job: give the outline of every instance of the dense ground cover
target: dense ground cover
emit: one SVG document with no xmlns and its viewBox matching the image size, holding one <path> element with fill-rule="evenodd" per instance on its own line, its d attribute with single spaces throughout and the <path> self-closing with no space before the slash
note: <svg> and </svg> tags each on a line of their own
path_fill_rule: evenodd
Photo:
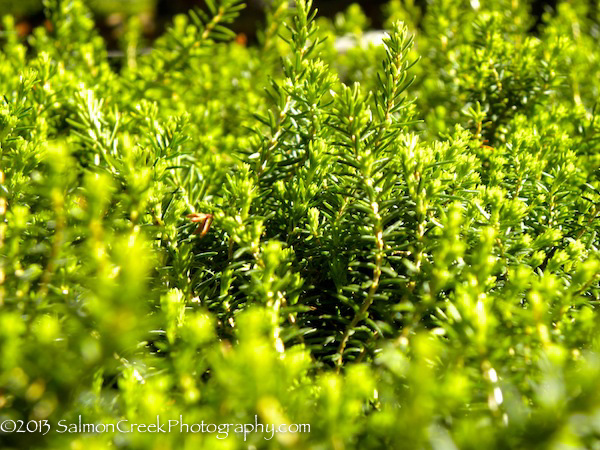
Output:
<svg viewBox="0 0 600 450">
<path fill-rule="evenodd" d="M 11 18 L 4 18 L 0 62 L 1 191 L 0 196 L 0 421 L 49 421 L 51 433 L 0 432 L 2 448 L 298 448 L 551 448 L 600 446 L 599 238 L 600 224 L 600 123 L 594 111 L 600 88 L 599 5 L 578 0 L 562 2 L 535 27 L 526 2 L 518 0 L 489 2 L 434 0 L 423 11 L 409 1 L 389 3 L 389 35 L 380 46 L 360 43 L 369 20 L 354 6 L 333 21 L 315 19 L 311 3 L 276 0 L 269 8 L 258 46 L 245 47 L 226 28 L 243 9 L 238 0 L 207 1 L 208 7 L 179 17 L 149 53 L 140 51 L 139 24 L 132 18 L 123 41 L 124 58 L 111 60 L 81 0 L 46 1 L 51 26 L 37 29 L 26 42 L 19 41 Z M 310 433 L 228 435 L 172 433 L 60 433 L 57 423 L 117 423 L 155 423 L 158 414 L 164 422 L 182 417 L 189 423 L 241 423 L 310 424 Z M 357 45 L 340 53 L 335 38 L 350 34 Z"/>
</svg>

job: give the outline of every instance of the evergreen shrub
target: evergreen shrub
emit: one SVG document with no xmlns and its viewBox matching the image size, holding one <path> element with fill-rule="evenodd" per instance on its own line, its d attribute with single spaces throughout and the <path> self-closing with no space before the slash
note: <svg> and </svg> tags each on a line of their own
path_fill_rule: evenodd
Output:
<svg viewBox="0 0 600 450">
<path fill-rule="evenodd" d="M 600 252 L 600 126 L 595 105 L 600 93 L 600 15 L 597 2 L 563 0 L 536 23 L 525 0 L 474 1 L 430 0 L 423 8 L 408 0 L 389 2 L 383 45 L 363 42 L 369 21 L 356 5 L 330 21 L 316 16 L 311 0 L 270 1 L 257 44 L 242 45 L 228 27 L 244 9 L 240 0 L 208 0 L 205 7 L 177 17 L 148 53 L 135 18 L 129 21 L 122 42 L 123 58 L 110 57 L 83 0 L 45 0 L 49 25 L 20 41 L 11 17 L 4 17 L 0 58 L 0 179 L 0 423 L 49 421 L 51 433 L 0 432 L 1 448 L 141 449 L 252 448 L 600 448 Z M 225 440 L 212 433 L 59 433 L 58 423 L 155 423 L 158 415 L 163 422 L 182 418 L 189 423 L 311 424 L 306 433 L 231 433 Z M 342 51 L 335 43 L 343 36 L 356 44 Z"/>
</svg>

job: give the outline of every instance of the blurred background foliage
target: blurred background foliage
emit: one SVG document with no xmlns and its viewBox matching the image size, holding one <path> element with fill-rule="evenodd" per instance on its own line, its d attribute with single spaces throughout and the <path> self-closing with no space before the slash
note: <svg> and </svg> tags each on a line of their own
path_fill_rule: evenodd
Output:
<svg viewBox="0 0 600 450">
<path fill-rule="evenodd" d="M 146 37 L 153 38 L 160 36 L 171 21 L 174 15 L 185 13 L 193 7 L 205 7 L 204 0 L 86 0 L 86 4 L 95 15 L 97 25 L 114 48 L 124 30 L 123 25 L 130 16 L 138 16 L 142 19 L 143 31 Z M 344 11 L 352 4 L 359 5 L 372 28 L 381 28 L 385 25 L 387 0 L 317 0 L 314 5 L 318 8 L 319 16 L 333 18 L 337 14 Z M 0 0 L 0 16 L 7 14 L 15 16 L 20 24 L 20 32 L 26 34 L 44 20 L 42 0 Z M 242 33 L 249 41 L 254 42 L 257 30 L 264 16 L 264 11 L 270 0 L 248 0 L 244 11 L 231 28 L 238 33 Z M 538 23 L 544 12 L 556 6 L 556 0 L 537 0 L 531 2 L 531 13 Z M 428 0 L 412 0 L 408 2 L 408 11 L 413 4 L 413 10 L 427 8 Z"/>
</svg>

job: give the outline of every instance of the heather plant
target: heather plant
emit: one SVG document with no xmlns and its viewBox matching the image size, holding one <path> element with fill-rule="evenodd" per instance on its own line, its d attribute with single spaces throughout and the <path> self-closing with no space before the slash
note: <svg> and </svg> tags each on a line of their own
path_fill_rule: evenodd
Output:
<svg viewBox="0 0 600 450">
<path fill-rule="evenodd" d="M 256 44 L 241 45 L 229 27 L 244 10 L 241 0 L 213 0 L 181 17 L 146 52 L 136 17 L 127 22 L 120 59 L 111 58 L 82 0 L 46 0 L 48 23 L 21 41 L 10 16 L 3 19 L 0 59 L 0 350 L 0 440 L 2 448 L 558 448 L 600 446 L 600 353 L 598 304 L 600 300 L 600 125 L 595 104 L 600 87 L 597 40 L 600 25 L 597 4 L 577 0 L 561 2 L 536 24 L 528 2 L 429 1 L 425 8 L 412 1 L 392 0 L 386 8 L 388 29 L 380 45 L 360 40 L 370 23 L 356 4 L 331 21 L 319 17 L 311 0 L 270 1 Z M 219 433 L 163 432 L 67 432 L 59 424 L 155 423 L 159 420 L 214 424 L 310 424 L 310 433 Z M 342 51 L 335 44 L 340 37 L 353 39 L 356 45 Z M 20 433 L 9 427 L 21 421 L 39 430 Z"/>
</svg>

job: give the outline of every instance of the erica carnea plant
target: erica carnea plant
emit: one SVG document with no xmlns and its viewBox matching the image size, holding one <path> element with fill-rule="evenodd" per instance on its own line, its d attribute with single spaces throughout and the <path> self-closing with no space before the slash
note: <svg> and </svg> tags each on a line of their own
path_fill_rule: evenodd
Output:
<svg viewBox="0 0 600 450">
<path fill-rule="evenodd" d="M 146 53 L 137 18 L 130 19 L 122 39 L 123 57 L 110 56 L 83 0 L 45 0 L 49 26 L 37 28 L 25 41 L 18 38 L 12 17 L 2 19 L 0 61 L 0 421 L 47 421 L 54 427 L 48 434 L 0 431 L 2 448 L 458 448 L 597 448 L 600 444 L 599 343 L 600 122 L 595 105 L 600 92 L 599 9 L 593 1 L 561 1 L 536 24 L 527 1 L 472 2 L 392 0 L 385 9 L 389 18 L 382 44 L 364 42 L 368 21 L 356 4 L 330 21 L 319 17 L 311 0 L 269 1 L 257 42 L 245 47 L 228 27 L 244 10 L 239 0 L 212 0 L 176 19 Z M 231 433 L 223 440 L 210 433 L 58 433 L 60 423 L 154 423 L 158 414 L 164 422 L 182 417 L 189 423 L 310 424 L 310 433 Z M 343 37 L 355 44 L 341 50 L 335 41 Z"/>
</svg>

